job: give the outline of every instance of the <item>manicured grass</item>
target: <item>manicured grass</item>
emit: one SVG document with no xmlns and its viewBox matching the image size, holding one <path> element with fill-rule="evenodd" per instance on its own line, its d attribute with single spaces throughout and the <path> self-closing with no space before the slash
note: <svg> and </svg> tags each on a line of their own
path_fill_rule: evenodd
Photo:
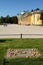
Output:
<svg viewBox="0 0 43 65">
<path fill-rule="evenodd" d="M 2 61 L 4 57 L 5 53 L 8 48 L 25 48 L 23 49 L 28 48 L 36 48 L 40 51 L 41 55 L 42 55 L 40 59 L 42 59 L 43 61 L 43 38 L 39 39 L 41 38 L 37 39 L 0 39 L 0 61 Z M 17 61 L 15 60 L 19 61 L 20 59 L 22 61 L 23 60 L 27 60 L 30 62 L 18 62 L 17 64 L 17 62 L 13 64 L 9 63 L 11 64 L 5 64 L 8 65 L 42 65 L 43 62 L 38 62 L 40 61 L 36 62 L 33 62 L 29 60 L 31 59 L 27 58 L 23 59 L 18 58 L 18 59 L 19 60 L 16 59 L 13 60 L 13 61 Z M 12 60 L 11 58 L 9 61 L 12 61 Z M 38 60 L 38 59 L 37 58 L 37 60 Z"/>
</svg>

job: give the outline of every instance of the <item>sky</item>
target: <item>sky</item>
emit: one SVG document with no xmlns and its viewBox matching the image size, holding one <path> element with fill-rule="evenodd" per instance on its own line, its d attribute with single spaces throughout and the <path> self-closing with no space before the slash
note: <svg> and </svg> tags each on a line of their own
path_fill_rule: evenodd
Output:
<svg viewBox="0 0 43 65">
<path fill-rule="evenodd" d="M 24 10 L 26 11 L 27 10 L 32 11 L 30 10 L 38 8 L 42 10 L 43 10 L 43 0 L 0 0 L 0 16 L 8 16 L 6 15 L 12 16 L 16 16 L 16 15 Z"/>
</svg>

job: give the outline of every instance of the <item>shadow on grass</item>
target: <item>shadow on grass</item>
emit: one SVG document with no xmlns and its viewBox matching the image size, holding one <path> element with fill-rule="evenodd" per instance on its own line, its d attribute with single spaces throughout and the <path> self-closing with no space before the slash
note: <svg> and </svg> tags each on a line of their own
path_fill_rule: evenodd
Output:
<svg viewBox="0 0 43 65">
<path fill-rule="evenodd" d="M 43 58 L 36 58 L 38 59 L 32 58 L 15 58 L 17 59 L 12 59 L 8 60 L 10 59 L 6 60 L 8 62 L 5 64 L 10 65 L 43 65 Z"/>
<path fill-rule="evenodd" d="M 0 40 L 0 42 L 6 42 L 6 40 Z"/>
<path fill-rule="evenodd" d="M 9 41 L 13 41 L 12 40 L 8 39 L 0 39 L 0 43 Z"/>
</svg>

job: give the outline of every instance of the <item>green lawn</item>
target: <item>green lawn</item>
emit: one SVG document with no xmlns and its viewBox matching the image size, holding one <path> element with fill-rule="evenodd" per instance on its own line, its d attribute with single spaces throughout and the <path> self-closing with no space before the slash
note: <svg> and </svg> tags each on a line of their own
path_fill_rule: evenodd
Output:
<svg viewBox="0 0 43 65">
<path fill-rule="evenodd" d="M 38 60 L 43 60 L 43 38 L 41 38 L 41 39 L 39 38 L 39 39 L 31 39 L 31 38 L 30 39 L 0 39 L 0 61 L 2 61 L 4 57 L 6 51 L 8 48 L 37 48 L 40 52 L 42 56 L 41 56 L 41 58 L 38 59 L 34 59 L 37 60 L 37 61 L 34 62 L 30 60 L 33 60 L 33 59 L 29 59 L 29 58 L 17 58 L 17 59 L 10 59 L 9 62 L 11 61 L 17 61 L 17 62 L 14 63 L 14 64 L 13 63 L 11 64 L 11 63 L 5 65 L 34 65 L 35 64 L 35 65 L 43 65 L 43 62 L 42 61 L 38 61 Z M 20 59 L 21 61 L 28 61 L 28 62 L 21 62 L 19 61 Z M 19 61 L 19 62 L 18 61 Z M 38 61 L 38 62 L 37 62 Z"/>
</svg>

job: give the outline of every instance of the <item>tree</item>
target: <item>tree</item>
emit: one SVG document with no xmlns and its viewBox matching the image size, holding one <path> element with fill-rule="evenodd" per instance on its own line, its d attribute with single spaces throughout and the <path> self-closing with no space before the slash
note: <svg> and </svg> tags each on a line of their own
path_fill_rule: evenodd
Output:
<svg viewBox="0 0 43 65">
<path fill-rule="evenodd" d="M 1 24 L 3 24 L 5 20 L 3 16 L 1 16 Z"/>
<path fill-rule="evenodd" d="M 42 26 L 43 24 L 43 12 L 41 12 L 41 14 L 40 18 L 42 21 Z"/>
<path fill-rule="evenodd" d="M 10 16 L 8 14 L 5 18 L 5 23 L 10 23 L 9 18 L 10 20 Z"/>
<path fill-rule="evenodd" d="M 0 24 L 7 23 L 14 24 L 18 24 L 18 20 L 17 16 L 12 16 L 11 18 L 8 14 L 6 17 L 1 16 L 0 20 Z"/>
<path fill-rule="evenodd" d="M 0 25 L 1 23 L 1 17 L 0 19 Z"/>
<path fill-rule="evenodd" d="M 18 24 L 18 20 L 17 16 L 13 16 L 12 18 L 12 22 L 15 24 Z"/>
</svg>

